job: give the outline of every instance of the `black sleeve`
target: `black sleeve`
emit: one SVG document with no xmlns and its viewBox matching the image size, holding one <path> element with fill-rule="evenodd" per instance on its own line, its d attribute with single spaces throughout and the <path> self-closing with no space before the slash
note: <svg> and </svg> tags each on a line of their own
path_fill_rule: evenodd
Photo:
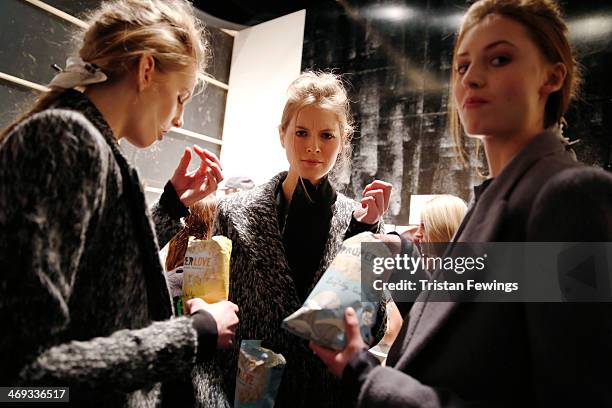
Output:
<svg viewBox="0 0 612 408">
<path fill-rule="evenodd" d="M 185 217 L 189 214 L 189 209 L 181 202 L 179 197 L 171 181 L 168 181 L 165 186 L 162 195 L 161 195 L 158 203 L 161 208 L 171 217 L 175 219 L 179 219 Z"/>
<path fill-rule="evenodd" d="M 345 367 L 342 376 L 342 391 L 350 406 L 355 406 L 359 392 L 369 372 L 375 367 L 380 365 L 380 361 L 366 349 L 363 349 L 352 356 Z"/>
<path fill-rule="evenodd" d="M 369 224 L 358 221 L 352 214 L 351 216 L 351 220 L 344 237 L 345 240 L 359 234 L 359 233 L 366 232 L 379 233 L 379 222 L 373 224 Z"/>
<path fill-rule="evenodd" d="M 217 345 L 218 334 L 216 322 L 212 315 L 204 310 L 199 310 L 192 315 L 192 320 L 193 326 L 197 333 L 198 342 L 197 351 L 197 357 L 196 355 L 197 362 L 201 362 L 210 358 L 214 355 Z"/>
</svg>

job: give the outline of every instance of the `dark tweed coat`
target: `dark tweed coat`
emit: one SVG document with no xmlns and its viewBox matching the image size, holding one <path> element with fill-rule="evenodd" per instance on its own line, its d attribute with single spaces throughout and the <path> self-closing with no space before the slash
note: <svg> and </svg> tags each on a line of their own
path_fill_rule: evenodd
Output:
<svg viewBox="0 0 612 408">
<path fill-rule="evenodd" d="M 197 337 L 190 318 L 151 323 L 169 318 L 172 312 L 167 286 L 158 257 L 158 240 L 163 245 L 180 227 L 179 220 L 170 218 L 163 207 L 154 206 L 149 215 L 137 173 L 124 158 L 110 128 L 94 105 L 81 93 L 69 89 L 54 107 L 34 115 L 16 128 L 0 144 L 0 326 L 4 334 L 0 337 L 0 385 L 62 385 L 70 387 L 70 398 L 73 405 L 102 406 L 153 406 L 158 399 L 160 380 L 189 372 L 195 360 Z"/>
<path fill-rule="evenodd" d="M 261 339 L 264 346 L 285 356 L 287 364 L 275 406 L 280 407 L 338 407 L 343 405 L 340 382 L 332 376 L 308 347 L 306 342 L 282 329 L 281 324 L 283 319 L 301 307 L 302 303 L 296 291 L 288 265 L 278 224 L 275 192 L 287 174 L 282 172 L 267 183 L 252 190 L 228 197 L 219 203 L 214 235 L 227 235 L 233 242 L 230 283 L 230 300 L 240 307 L 239 317 L 241 321 L 236 336 L 235 349 L 217 354 L 217 365 L 208 368 L 208 373 L 199 372 L 200 390 L 209 389 L 209 405 L 223 406 L 228 403 L 233 405 L 238 346 L 243 339 Z M 320 265 L 317 270 L 310 291 L 336 255 L 345 236 L 357 202 L 339 193 L 333 205 L 329 236 Z"/>
</svg>

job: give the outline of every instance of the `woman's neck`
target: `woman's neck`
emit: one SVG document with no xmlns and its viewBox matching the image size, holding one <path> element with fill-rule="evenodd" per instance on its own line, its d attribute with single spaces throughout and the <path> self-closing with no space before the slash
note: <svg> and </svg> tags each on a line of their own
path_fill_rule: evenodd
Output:
<svg viewBox="0 0 612 408">
<path fill-rule="evenodd" d="M 296 172 L 289 169 L 288 173 L 285 179 L 282 184 L 283 193 L 285 198 L 290 203 L 292 198 L 295 190 L 299 182 L 299 176 Z M 309 180 L 313 185 L 317 185 L 324 179 L 322 178 L 316 181 Z"/>
<path fill-rule="evenodd" d="M 483 139 L 484 147 L 488 165 L 490 177 L 496 177 L 519 152 L 532 140 L 544 130 L 526 132 L 522 134 L 506 135 L 484 136 Z"/>
<path fill-rule="evenodd" d="M 126 112 L 129 112 L 129 107 L 126 98 L 117 98 L 117 95 L 125 95 L 124 90 L 119 90 L 117 85 L 103 84 L 87 88 L 84 93 L 97 108 L 111 128 L 116 141 L 120 139 L 124 133 L 124 129 L 127 119 Z"/>
</svg>

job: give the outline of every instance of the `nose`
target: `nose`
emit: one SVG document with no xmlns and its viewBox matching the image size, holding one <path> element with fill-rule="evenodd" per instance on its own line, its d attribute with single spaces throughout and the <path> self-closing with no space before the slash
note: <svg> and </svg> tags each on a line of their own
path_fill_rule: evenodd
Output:
<svg viewBox="0 0 612 408">
<path fill-rule="evenodd" d="M 474 89 L 482 88 L 484 86 L 485 82 L 484 74 L 480 68 L 477 63 L 471 63 L 464 75 L 462 77 L 462 83 L 464 87 Z"/>
<path fill-rule="evenodd" d="M 311 139 L 309 144 L 307 147 L 307 151 L 308 153 L 312 153 L 313 151 L 316 153 L 320 153 L 321 150 L 320 149 L 318 137 L 314 136 L 311 136 L 310 139 Z"/>
</svg>

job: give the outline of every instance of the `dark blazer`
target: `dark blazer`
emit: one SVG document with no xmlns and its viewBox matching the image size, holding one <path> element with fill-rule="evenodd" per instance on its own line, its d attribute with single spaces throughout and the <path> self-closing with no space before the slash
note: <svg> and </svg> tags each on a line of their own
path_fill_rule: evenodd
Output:
<svg viewBox="0 0 612 408">
<path fill-rule="evenodd" d="M 612 304 L 478 303 L 427 302 L 430 292 L 421 292 L 389 354 L 386 367 L 370 367 L 362 371 L 358 406 L 447 407 L 484 406 L 612 406 L 612 376 L 609 367 L 612 360 Z M 475 198 L 455 237 L 456 242 L 538 241 L 609 241 L 612 236 L 612 178 L 602 171 L 584 167 L 572 160 L 557 135 L 546 131 L 534 139 L 510 162 L 496 178 L 475 189 Z M 454 250 L 451 242 L 447 255 Z"/>
</svg>

